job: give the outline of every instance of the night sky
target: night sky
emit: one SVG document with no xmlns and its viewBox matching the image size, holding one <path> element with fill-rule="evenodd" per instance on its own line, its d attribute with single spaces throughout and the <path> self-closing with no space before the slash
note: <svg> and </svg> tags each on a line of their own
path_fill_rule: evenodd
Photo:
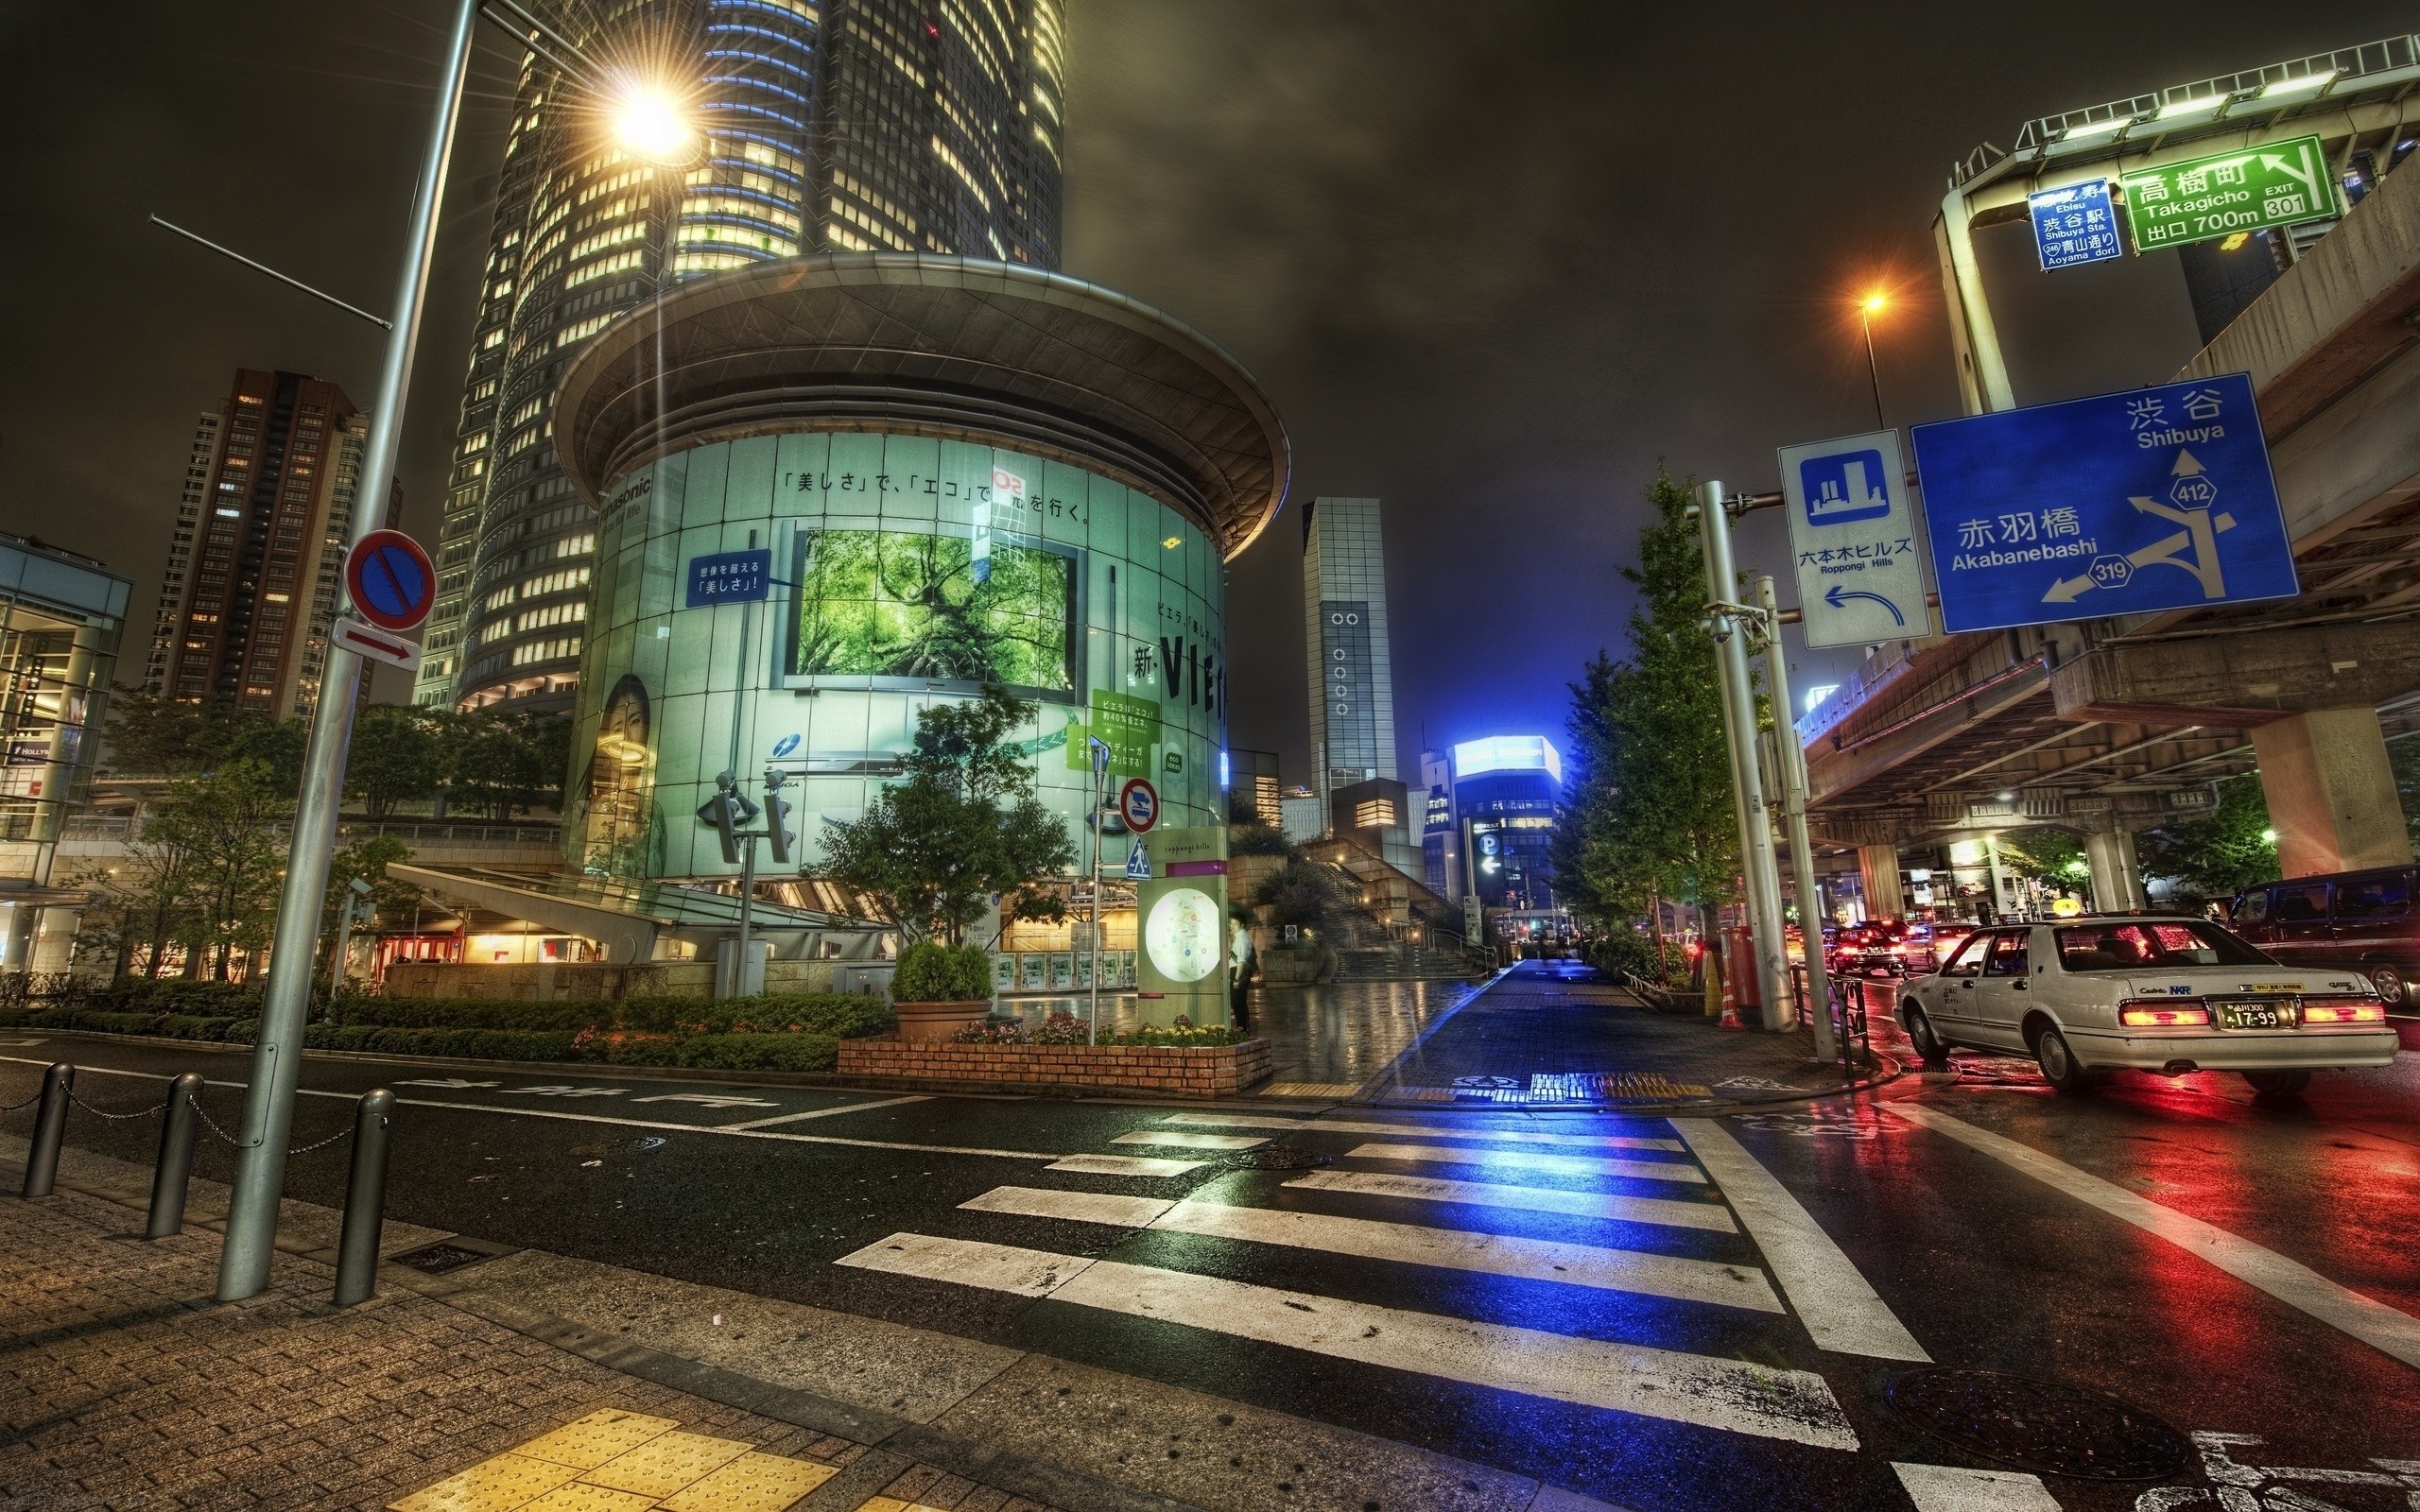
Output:
<svg viewBox="0 0 2420 1512">
<path fill-rule="evenodd" d="M 1897 299 L 1876 331 L 1887 420 L 1901 427 L 1958 411 L 1930 230 L 1951 162 L 2037 116 L 2393 34 L 2409 26 L 2408 6 L 2031 4 L 2015 29 L 1969 6 L 1775 7 L 1314 0 L 1071 0 L 1066 270 L 1164 306 L 1219 338 L 1258 375 L 1288 424 L 1297 470 L 1285 516 L 1231 571 L 1232 742 L 1282 752 L 1288 782 L 1309 778 L 1300 582 L 1301 504 L 1322 491 L 1384 498 L 1403 774 L 1421 747 L 1497 732 L 1562 732 L 1568 681 L 1597 647 L 1619 644 L 1642 490 L 1658 465 L 1759 491 L 1776 487 L 1773 447 L 1871 428 L 1874 414 L 1850 298 L 1879 283 Z M 427 2 L 199 6 L 135 0 L 99 27 L 79 8 L 0 0 L 0 169 L 13 191 L 1 204 L 0 526 L 101 558 L 137 583 L 120 679 L 138 678 L 194 421 L 241 365 L 312 372 L 370 402 L 383 334 L 145 225 L 155 211 L 373 310 L 388 304 L 446 9 Z M 2199 344 L 2172 253 L 2045 276 L 2020 226 L 1984 234 L 1981 252 L 2021 403 L 2164 381 Z M 482 40 L 448 202 L 402 465 L 408 526 L 433 540 L 515 64 L 491 28 Z M 1742 532 L 1741 565 L 1786 568 L 1775 514 Z M 1799 682 L 1833 680 L 1821 652 L 1804 661 Z"/>
</svg>

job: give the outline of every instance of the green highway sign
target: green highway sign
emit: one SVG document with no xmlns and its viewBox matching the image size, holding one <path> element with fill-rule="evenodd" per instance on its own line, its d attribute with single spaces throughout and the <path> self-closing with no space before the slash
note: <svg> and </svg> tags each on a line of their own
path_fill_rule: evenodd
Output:
<svg viewBox="0 0 2420 1512">
<path fill-rule="evenodd" d="M 2317 136 L 2204 158 L 2125 176 L 2121 180 L 2134 244 L 2137 252 L 2335 216 L 2341 213 L 2326 156 Z"/>
</svg>

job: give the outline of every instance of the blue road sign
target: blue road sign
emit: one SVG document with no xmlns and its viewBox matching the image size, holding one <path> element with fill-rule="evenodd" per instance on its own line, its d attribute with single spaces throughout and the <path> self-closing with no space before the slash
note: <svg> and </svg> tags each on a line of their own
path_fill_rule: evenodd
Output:
<svg viewBox="0 0 2420 1512">
<path fill-rule="evenodd" d="M 2099 179 L 2029 195 L 2029 205 L 2040 266 L 2048 271 L 2124 256 L 2108 180 Z"/>
<path fill-rule="evenodd" d="M 764 548 L 699 556 L 689 560 L 685 603 L 687 608 L 712 607 L 722 604 L 763 601 L 768 595 L 771 552 Z"/>
<path fill-rule="evenodd" d="M 356 612 L 379 627 L 396 631 L 412 628 L 424 621 L 433 601 L 435 572 L 426 554 L 412 538 L 399 531 L 381 529 L 369 532 L 349 550 L 344 569 L 350 600 Z"/>
<path fill-rule="evenodd" d="M 1142 838 L 1138 835 L 1133 840 L 1127 862 L 1126 876 L 1131 880 L 1152 880 L 1153 874 L 1149 856 Z"/>
<path fill-rule="evenodd" d="M 1877 432 L 1779 449 L 1778 463 L 1784 485 L 1805 642 L 1810 647 L 1857 644 L 1930 634 L 1917 534 L 1906 488 L 1901 448 L 1896 432 Z"/>
<path fill-rule="evenodd" d="M 2238 373 L 1914 427 L 1913 436 L 1945 627 L 1956 632 L 2294 596 L 2300 589 L 2248 375 Z"/>
</svg>

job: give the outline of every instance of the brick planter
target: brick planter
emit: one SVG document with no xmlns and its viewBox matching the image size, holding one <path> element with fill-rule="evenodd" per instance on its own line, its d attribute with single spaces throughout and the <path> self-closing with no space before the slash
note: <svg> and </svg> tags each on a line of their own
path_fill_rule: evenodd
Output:
<svg viewBox="0 0 2420 1512">
<path fill-rule="evenodd" d="M 1113 1046 L 932 1043 L 886 1039 L 843 1040 L 839 1042 L 837 1074 L 942 1088 L 1111 1093 L 1210 1098 L 1235 1095 L 1271 1074 L 1270 1041 L 1255 1038 L 1232 1046 L 1199 1048 Z"/>
</svg>

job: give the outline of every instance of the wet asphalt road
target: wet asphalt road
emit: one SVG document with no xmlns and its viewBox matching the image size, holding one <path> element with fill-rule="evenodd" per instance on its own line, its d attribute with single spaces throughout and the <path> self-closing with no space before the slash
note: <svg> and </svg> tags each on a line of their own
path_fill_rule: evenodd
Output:
<svg viewBox="0 0 2420 1512">
<path fill-rule="evenodd" d="M 389 1215 L 408 1222 L 1019 1347 L 1405 1441 L 1636 1508 L 2377 1508 L 2420 1506 L 2420 1488 L 2377 1461 L 2420 1461 L 2420 1075 L 2410 1054 L 2393 1071 L 2323 1080 L 2308 1103 L 2263 1108 L 2223 1078 L 2116 1077 L 2090 1098 L 2057 1098 L 2015 1062 L 1962 1057 L 1956 1074 L 1905 1078 L 1870 1097 L 1708 1121 L 1342 1108 L 1293 1128 L 1206 1124 L 1173 1108 L 842 1092 L 310 1060 L 305 1087 L 342 1095 L 387 1084 L 400 1092 Z M 1911 1486 L 1893 1464 L 1982 1467 L 1993 1462 L 1916 1431 L 1885 1398 L 1922 1360 L 2098 1388 L 2186 1431 L 2258 1436 L 2231 1451 L 2240 1463 L 2355 1478 L 2243 1479 L 2224 1503 L 2205 1466 L 2131 1483 L 2062 1476 L 1965 1486 L 1966 1502 Z M 62 1038 L 0 1046 L 1 1104 L 27 1095 L 41 1061 L 74 1059 L 85 1101 L 119 1112 L 158 1102 L 161 1074 L 202 1069 L 213 1118 L 235 1127 L 246 1057 Z M 1266 1137 L 1332 1159 L 1315 1177 L 1359 1187 L 1288 1185 L 1305 1172 L 1231 1168 L 1228 1152 L 1119 1140 Z M 1611 1252 L 1688 1266 L 1678 1289 L 1747 1287 L 1732 1300 L 1676 1295 L 1668 1280 L 1575 1285 L 1563 1278 Z M 1046 1297 L 993 1264 L 1008 1249 L 1036 1251 L 1115 1282 Z M 1218 1297 L 1210 1315 L 1171 1322 L 1119 1299 L 1165 1272 Z M 1513 1258 L 1430 1264 L 1388 1248 L 1409 1230 L 1433 1246 L 1476 1233 L 1530 1243 Z M 158 1125 L 74 1116 L 71 1143 L 147 1162 Z M 1668 1384 L 1607 1404 L 1604 1346 L 1648 1346 Z M 293 1160 L 289 1194 L 332 1206 L 340 1199 L 344 1145 Z M 1071 1155 L 1206 1161 L 1175 1177 L 1049 1169 Z M 294 1142 L 307 1144 L 350 1120 L 345 1095 L 303 1097 Z M 1305 1239 L 1213 1232 L 1235 1210 L 1301 1228 Z M 1134 1216 L 1066 1214 L 1070 1194 L 1125 1199 Z M 231 1151 L 205 1135 L 198 1173 L 224 1180 Z M 2267 1290 L 2212 1264 L 2213 1243 L 2260 1272 Z M 1423 1340 L 1421 1318 L 1481 1326 L 1478 1334 Z M 1189 1198 L 1177 1227 L 1142 1228 L 1162 1203 Z M 1227 1108 L 1209 1115 L 1280 1120 L 1292 1110 Z M 1604 1204 L 1598 1211 L 1548 1211 L 1499 1203 Z M 1728 1164 L 1714 1121 L 1750 1165 Z M 1490 1131 L 1582 1143 L 1478 1139 Z M 1829 1240 L 1809 1245 L 1792 1209 Z"/>
</svg>

